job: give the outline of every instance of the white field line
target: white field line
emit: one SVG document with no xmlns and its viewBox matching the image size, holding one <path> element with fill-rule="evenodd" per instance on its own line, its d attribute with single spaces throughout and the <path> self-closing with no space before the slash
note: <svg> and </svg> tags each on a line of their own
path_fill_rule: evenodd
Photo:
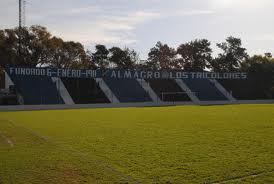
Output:
<svg viewBox="0 0 274 184">
<path fill-rule="evenodd" d="M 246 179 L 250 179 L 258 177 L 266 174 L 273 173 L 274 171 L 274 170 L 270 170 L 272 171 L 261 172 L 257 172 L 259 173 L 249 175 L 236 177 L 229 179 L 221 181 L 209 183 L 212 184 L 224 184 L 234 182 L 239 182 Z"/>
<path fill-rule="evenodd" d="M 9 123 L 15 127 L 20 128 L 24 130 L 34 136 L 39 139 L 42 139 L 44 141 L 49 142 L 49 138 L 45 136 L 43 136 L 32 130 L 24 127 L 22 126 L 17 125 L 14 121 L 10 120 L 3 120 Z"/>
<path fill-rule="evenodd" d="M 69 153 L 76 155 L 74 156 L 79 156 L 82 158 L 80 159 L 86 158 L 87 163 L 88 162 L 92 161 L 93 163 L 94 164 L 99 165 L 106 170 L 107 170 L 111 173 L 119 176 L 127 180 L 129 180 L 127 181 L 134 184 L 138 184 L 142 183 L 140 182 L 131 176 L 124 173 L 116 169 L 110 165 L 105 163 L 105 162 L 98 160 L 99 159 L 90 160 L 87 158 L 89 155 L 90 154 L 86 153 L 76 150 L 70 146 L 71 147 L 62 146 L 61 144 L 54 142 L 47 137 L 43 136 L 36 132 L 27 128 L 22 126 L 16 125 L 16 123 L 11 120 L 4 119 L 6 120 L 0 119 L 7 122 L 16 127 L 21 128 L 25 130 L 31 134 L 43 140 L 60 148 L 60 147 L 65 149 L 68 151 L 69 149 Z M 64 121 L 57 121 L 60 122 L 66 122 Z"/>
<path fill-rule="evenodd" d="M 14 147 L 14 143 L 0 131 L 0 135 L 5 142 L 11 147 Z"/>
</svg>

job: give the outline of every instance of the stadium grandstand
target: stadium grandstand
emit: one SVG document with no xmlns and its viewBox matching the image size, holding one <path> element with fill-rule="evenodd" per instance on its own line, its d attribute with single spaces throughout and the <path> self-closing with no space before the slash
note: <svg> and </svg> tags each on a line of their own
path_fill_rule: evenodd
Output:
<svg viewBox="0 0 274 184">
<path fill-rule="evenodd" d="M 130 104 L 130 106 L 135 106 L 135 104 L 139 104 L 158 106 L 168 104 L 225 104 L 238 103 L 267 101 L 272 102 L 274 95 L 267 92 L 264 88 L 264 83 L 261 82 L 265 76 L 257 76 L 247 73 L 223 73 L 171 71 L 115 70 L 79 70 L 65 69 L 43 68 L 31 68 L 7 67 L 1 76 L 1 105 L 49 105 L 100 104 L 115 104 L 119 106 L 119 104 Z"/>
</svg>

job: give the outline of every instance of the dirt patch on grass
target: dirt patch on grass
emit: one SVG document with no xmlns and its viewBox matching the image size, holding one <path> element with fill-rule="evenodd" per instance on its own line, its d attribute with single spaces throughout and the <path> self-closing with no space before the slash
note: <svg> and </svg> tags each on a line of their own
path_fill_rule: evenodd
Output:
<svg viewBox="0 0 274 184">
<path fill-rule="evenodd" d="M 59 174 L 58 178 L 60 181 L 60 183 L 74 184 L 78 184 L 83 182 L 82 179 L 83 179 L 80 171 L 70 166 L 65 166 L 61 168 L 58 171 L 58 176 Z"/>
</svg>

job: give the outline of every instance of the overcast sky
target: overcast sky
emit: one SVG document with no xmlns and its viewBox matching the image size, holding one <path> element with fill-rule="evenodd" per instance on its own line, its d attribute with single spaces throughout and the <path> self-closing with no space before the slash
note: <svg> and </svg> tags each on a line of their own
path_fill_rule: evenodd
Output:
<svg viewBox="0 0 274 184">
<path fill-rule="evenodd" d="M 175 47 L 182 43 L 199 38 L 205 38 L 211 41 L 216 54 L 218 51 L 214 45 L 218 42 L 222 42 L 227 36 L 233 36 L 242 38 L 244 45 L 250 54 L 262 54 L 266 52 L 270 52 L 274 53 L 274 0 L 27 0 L 26 11 L 26 26 L 37 24 L 45 26 L 55 35 L 59 36 L 66 40 L 78 41 L 84 44 L 86 48 L 91 48 L 96 44 L 105 44 L 108 46 L 125 46 L 136 49 L 140 54 L 141 58 L 145 60 L 149 49 L 155 45 L 157 41 L 161 41 Z M 0 29 L 7 28 L 12 28 L 17 25 L 18 7 L 18 0 L 0 0 Z"/>
</svg>

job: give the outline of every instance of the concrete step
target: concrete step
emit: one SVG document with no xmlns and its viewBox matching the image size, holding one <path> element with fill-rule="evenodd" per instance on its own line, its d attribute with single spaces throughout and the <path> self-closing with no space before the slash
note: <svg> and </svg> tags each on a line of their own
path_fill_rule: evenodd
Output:
<svg viewBox="0 0 274 184">
<path fill-rule="evenodd" d="M 176 83 L 180 86 L 182 90 L 186 92 L 190 98 L 195 104 L 199 104 L 200 102 L 200 101 L 195 94 L 196 93 L 193 93 L 190 89 L 183 81 L 184 80 L 179 79 L 175 79 Z"/>
<path fill-rule="evenodd" d="M 214 83 L 215 87 L 230 101 L 233 102 L 237 101 L 223 86 L 215 79 L 210 79 L 211 82 Z"/>
<path fill-rule="evenodd" d="M 75 104 L 72 98 L 66 88 L 64 84 L 61 79 L 56 77 L 52 77 L 52 81 L 56 84 L 56 87 L 59 93 L 66 105 L 73 105 Z"/>
<path fill-rule="evenodd" d="M 158 96 L 146 81 L 141 79 L 137 79 L 137 80 L 143 88 L 149 95 L 150 97 L 153 101 L 153 102 L 158 103 L 158 102 L 162 102 Z"/>
<path fill-rule="evenodd" d="M 120 102 L 113 92 L 111 90 L 107 85 L 103 79 L 101 78 L 96 78 L 96 81 L 99 85 L 101 89 L 107 97 L 111 103 L 120 103 Z"/>
</svg>

